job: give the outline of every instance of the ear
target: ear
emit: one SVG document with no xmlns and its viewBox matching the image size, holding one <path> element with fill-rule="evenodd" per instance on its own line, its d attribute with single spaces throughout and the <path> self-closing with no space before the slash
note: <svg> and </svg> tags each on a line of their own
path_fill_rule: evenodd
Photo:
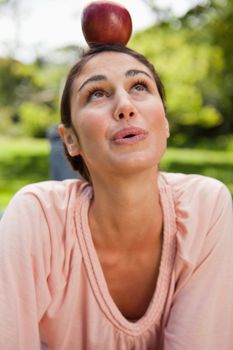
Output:
<svg viewBox="0 0 233 350">
<path fill-rule="evenodd" d="M 166 117 L 165 118 L 165 127 L 166 137 L 169 138 L 170 136 L 170 130 L 169 123 Z"/>
<path fill-rule="evenodd" d="M 58 127 L 59 134 L 64 144 L 65 144 L 69 154 L 71 157 L 79 155 L 80 151 L 80 148 L 79 143 L 75 134 L 71 127 L 66 127 L 62 124 L 61 123 Z"/>
</svg>

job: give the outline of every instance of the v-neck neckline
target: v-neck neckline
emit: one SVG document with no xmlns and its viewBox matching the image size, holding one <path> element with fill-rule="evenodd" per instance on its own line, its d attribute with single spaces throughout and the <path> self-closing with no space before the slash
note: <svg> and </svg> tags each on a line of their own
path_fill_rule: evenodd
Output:
<svg viewBox="0 0 233 350">
<path fill-rule="evenodd" d="M 159 268 L 159 272 L 155 289 L 149 305 L 144 315 L 135 322 L 131 322 L 121 313 L 111 296 L 108 287 L 92 238 L 88 221 L 88 213 L 91 200 L 93 195 L 93 191 L 91 185 L 85 185 L 80 188 L 76 208 L 74 215 L 75 227 L 88 278 L 97 301 L 105 315 L 113 325 L 119 329 L 131 335 L 137 335 L 142 333 L 153 324 L 158 323 L 162 315 L 170 283 L 175 254 L 175 233 L 176 229 L 175 220 L 175 215 L 171 188 L 166 183 L 161 174 L 159 177 L 159 189 L 163 215 L 163 239 L 161 259 Z"/>
</svg>

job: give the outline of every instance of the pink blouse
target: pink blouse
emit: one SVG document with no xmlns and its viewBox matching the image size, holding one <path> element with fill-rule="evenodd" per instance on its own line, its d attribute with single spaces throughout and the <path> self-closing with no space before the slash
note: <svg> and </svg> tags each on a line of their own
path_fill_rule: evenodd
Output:
<svg viewBox="0 0 233 350">
<path fill-rule="evenodd" d="M 93 194 L 91 186 L 79 180 L 51 181 L 29 185 L 18 192 L 11 201 L 0 223 L 0 349 L 9 350 L 40 350 L 39 327 L 46 343 L 51 350 L 186 350 L 233 350 L 233 224 L 232 201 L 229 192 L 221 182 L 207 177 L 192 175 L 161 173 L 159 177 L 159 187 L 164 219 L 163 246 L 158 281 L 150 304 L 144 316 L 134 323 L 127 320 L 120 312 L 110 295 L 93 242 L 88 222 L 88 208 Z"/>
</svg>

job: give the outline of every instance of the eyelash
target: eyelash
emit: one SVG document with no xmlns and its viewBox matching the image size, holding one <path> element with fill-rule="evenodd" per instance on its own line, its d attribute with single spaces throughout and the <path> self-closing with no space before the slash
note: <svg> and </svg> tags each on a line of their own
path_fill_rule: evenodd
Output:
<svg viewBox="0 0 233 350">
<path fill-rule="evenodd" d="M 131 88 L 136 87 L 138 85 L 142 85 L 145 89 L 145 90 L 149 91 L 149 85 L 147 81 L 143 79 L 138 79 L 137 81 L 133 83 Z"/>
<path fill-rule="evenodd" d="M 90 101 L 94 93 L 101 92 L 107 96 L 109 96 L 109 94 L 103 89 L 97 86 L 92 86 L 87 92 L 87 101 Z M 147 81 L 143 79 L 139 79 L 136 81 L 134 81 L 131 87 L 131 89 L 139 85 L 143 86 L 147 92 L 148 90 L 149 92 L 149 85 Z"/>
<path fill-rule="evenodd" d="M 98 87 L 93 86 L 93 87 L 88 90 L 87 93 L 87 101 L 90 101 L 92 96 L 94 95 L 94 93 L 98 92 L 102 92 L 106 94 L 106 92 L 104 92 L 104 90 Z"/>
</svg>

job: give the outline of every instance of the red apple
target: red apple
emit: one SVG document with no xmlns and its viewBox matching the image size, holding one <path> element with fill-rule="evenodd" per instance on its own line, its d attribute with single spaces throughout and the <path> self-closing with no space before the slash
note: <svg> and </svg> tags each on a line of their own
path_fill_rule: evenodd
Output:
<svg viewBox="0 0 233 350">
<path fill-rule="evenodd" d="M 130 14 L 126 8 L 116 3 L 109 1 L 94 1 L 86 6 L 83 10 L 81 21 L 83 34 L 89 46 L 92 46 L 96 44 L 117 44 L 126 45 L 131 35 L 132 31 L 132 22 Z"/>
</svg>

